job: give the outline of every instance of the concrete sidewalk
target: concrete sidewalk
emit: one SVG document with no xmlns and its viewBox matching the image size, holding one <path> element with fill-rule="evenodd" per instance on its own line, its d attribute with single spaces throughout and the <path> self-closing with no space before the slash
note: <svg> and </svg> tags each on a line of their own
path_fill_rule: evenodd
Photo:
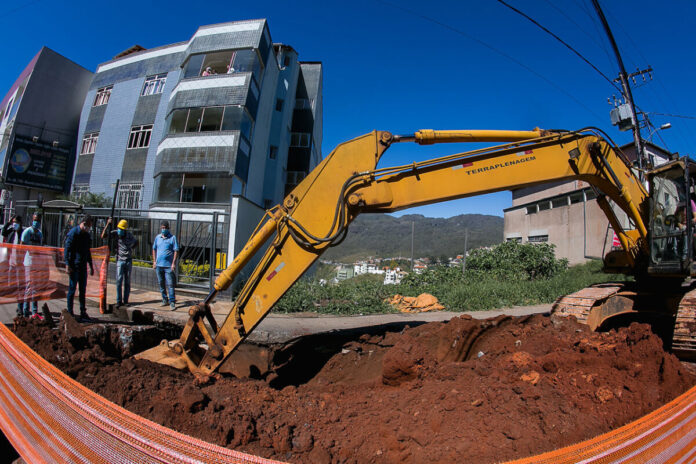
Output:
<svg viewBox="0 0 696 464">
<path fill-rule="evenodd" d="M 337 330 L 345 330 L 394 323 L 413 323 L 442 321 L 466 314 L 478 319 L 493 317 L 503 314 L 518 316 L 551 311 L 551 303 L 531 306 L 521 306 L 490 311 L 451 312 L 446 311 L 410 314 L 401 313 L 355 316 L 338 316 L 309 313 L 285 314 L 270 313 L 248 337 L 249 341 L 260 343 L 280 343 L 301 336 Z M 133 320 L 133 312 L 140 318 L 183 325 L 189 319 L 188 308 L 203 299 L 177 294 L 177 307 L 175 311 L 161 305 L 161 296 L 159 292 L 135 289 L 130 293 L 129 306 L 124 308 L 129 320 Z M 98 321 L 113 322 L 120 320 L 118 314 L 124 315 L 124 311 L 117 311 L 113 314 L 100 314 L 97 299 L 87 299 L 88 315 Z M 212 313 L 220 325 L 230 312 L 233 305 L 231 301 L 215 301 L 212 306 Z M 16 312 L 16 304 L 0 305 L 0 323 L 11 324 Z M 50 310 L 54 317 L 59 317 L 61 311 L 66 308 L 65 299 L 47 301 Z M 109 284 L 107 292 L 109 304 L 114 304 L 116 291 L 114 284 Z M 75 313 L 79 312 L 79 303 L 75 297 Z M 40 301 L 39 308 L 45 303 Z"/>
</svg>

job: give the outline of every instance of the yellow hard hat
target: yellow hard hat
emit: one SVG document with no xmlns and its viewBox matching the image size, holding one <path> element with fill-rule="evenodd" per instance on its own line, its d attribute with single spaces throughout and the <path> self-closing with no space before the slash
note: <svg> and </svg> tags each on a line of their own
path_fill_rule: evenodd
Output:
<svg viewBox="0 0 696 464">
<path fill-rule="evenodd" d="M 118 229 L 126 230 L 128 227 L 128 223 L 125 219 L 121 219 L 123 220 L 120 220 L 117 227 L 118 227 Z"/>
</svg>

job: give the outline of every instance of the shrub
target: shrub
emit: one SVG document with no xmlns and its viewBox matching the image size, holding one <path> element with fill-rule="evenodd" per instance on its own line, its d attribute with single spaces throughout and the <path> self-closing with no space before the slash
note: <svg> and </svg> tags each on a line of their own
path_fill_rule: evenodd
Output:
<svg viewBox="0 0 696 464">
<path fill-rule="evenodd" d="M 532 279 L 549 278 L 567 269 L 568 265 L 567 259 L 555 259 L 555 245 L 546 243 L 530 244 L 524 244 L 513 241 L 508 241 L 487 249 L 483 248 L 472 250 L 466 262 L 468 271 L 476 273 L 487 273 L 497 277 L 506 278 L 523 278 L 528 280 Z"/>
</svg>

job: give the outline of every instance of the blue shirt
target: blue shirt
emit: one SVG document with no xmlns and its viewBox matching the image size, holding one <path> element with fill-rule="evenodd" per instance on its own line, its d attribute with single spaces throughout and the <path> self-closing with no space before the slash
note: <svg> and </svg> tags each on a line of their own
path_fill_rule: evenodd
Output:
<svg viewBox="0 0 696 464">
<path fill-rule="evenodd" d="M 179 251 L 179 246 L 176 237 L 171 234 L 166 238 L 162 234 L 158 234 L 155 239 L 153 245 L 153 250 L 156 251 L 156 267 L 171 267 L 173 260 L 173 253 Z"/>
<path fill-rule="evenodd" d="M 23 245 L 29 245 L 38 246 L 42 245 L 43 241 L 42 233 L 40 229 L 36 229 L 32 226 L 25 229 L 22 234 L 21 239 Z"/>
</svg>

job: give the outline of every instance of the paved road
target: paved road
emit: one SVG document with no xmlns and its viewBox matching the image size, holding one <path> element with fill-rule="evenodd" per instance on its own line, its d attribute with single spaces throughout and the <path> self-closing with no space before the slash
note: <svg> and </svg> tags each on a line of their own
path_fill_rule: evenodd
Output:
<svg viewBox="0 0 696 464">
<path fill-rule="evenodd" d="M 493 311 L 451 312 L 446 311 L 412 314 L 389 314 L 354 316 L 338 316 L 307 314 L 303 313 L 292 315 L 271 313 L 263 320 L 250 336 L 248 340 L 260 343 L 280 343 L 299 336 L 338 330 L 344 330 L 393 323 L 411 323 L 448 320 L 466 313 L 475 318 L 482 319 L 505 314 L 516 316 L 548 312 L 551 308 L 551 304 L 507 308 Z M 188 320 L 188 307 L 200 300 L 190 297 L 179 297 L 177 311 L 172 311 L 167 307 L 160 306 L 160 295 L 156 292 L 137 290 L 131 294 L 130 305 L 127 309 L 128 316 L 131 320 L 135 311 L 148 318 L 182 324 Z M 213 314 L 218 322 L 222 323 L 232 308 L 232 302 L 216 302 L 213 306 Z M 96 320 L 113 321 L 119 320 L 117 316 L 99 314 L 97 301 L 88 299 L 88 314 Z M 0 323 L 11 324 L 16 312 L 16 304 L 0 305 Z M 61 310 L 66 307 L 65 300 L 51 300 L 47 302 L 49 309 L 55 317 L 59 317 Z M 115 288 L 110 283 L 107 295 L 115 295 Z M 78 312 L 78 302 L 76 297 L 75 305 Z M 111 296 L 108 302 L 113 303 Z"/>
</svg>

